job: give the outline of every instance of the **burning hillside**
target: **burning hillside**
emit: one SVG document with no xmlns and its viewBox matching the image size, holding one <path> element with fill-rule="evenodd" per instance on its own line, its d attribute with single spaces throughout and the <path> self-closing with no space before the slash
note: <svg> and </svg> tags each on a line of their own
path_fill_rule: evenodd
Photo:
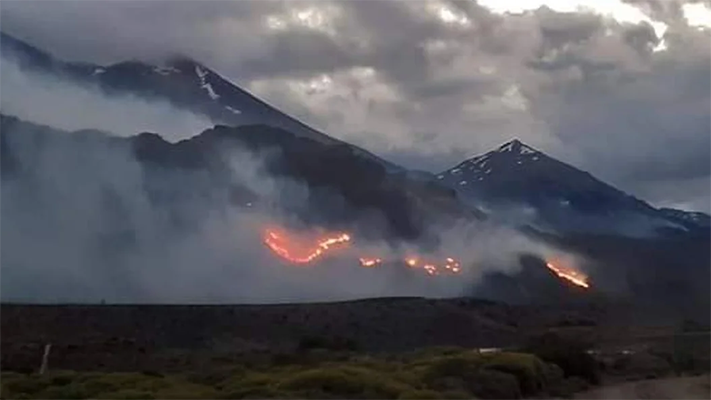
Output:
<svg viewBox="0 0 711 400">
<path fill-rule="evenodd" d="M 584 274 L 578 271 L 571 268 L 565 267 L 551 263 L 550 261 L 546 263 L 547 268 L 554 272 L 557 276 L 570 282 L 580 287 L 588 289 L 590 286 L 588 282 L 588 277 Z"/>
<path fill-rule="evenodd" d="M 264 233 L 264 243 L 276 254 L 285 260 L 295 264 L 307 264 L 314 261 L 329 251 L 348 244 L 352 238 L 347 234 L 339 234 L 327 235 L 317 239 L 314 243 L 308 243 L 304 240 L 287 233 L 283 229 L 275 228 L 267 228 Z"/>
<path fill-rule="evenodd" d="M 328 254 L 335 253 L 352 246 L 352 239 L 350 235 L 345 233 L 328 233 L 309 238 L 305 235 L 288 232 L 283 228 L 271 227 L 264 230 L 263 235 L 263 242 L 273 253 L 289 263 L 301 265 L 314 263 Z M 361 266 L 367 268 L 381 267 L 385 264 L 398 263 L 404 264 L 413 269 L 420 269 L 430 276 L 445 274 L 460 274 L 462 265 L 452 257 L 446 257 L 444 261 L 426 258 L 418 255 L 409 255 L 405 258 L 393 257 L 386 259 L 381 257 L 361 256 L 357 257 Z"/>
<path fill-rule="evenodd" d="M 318 235 L 311 235 L 294 233 L 280 227 L 270 227 L 263 230 L 263 242 L 272 252 L 282 259 L 292 264 L 303 265 L 313 264 L 330 254 L 337 254 L 349 249 L 358 252 L 357 248 L 353 250 L 353 239 L 351 235 L 346 233 L 326 233 Z M 447 275 L 459 275 L 462 271 L 461 263 L 452 256 L 441 258 L 409 254 L 404 257 L 389 255 L 387 259 L 383 256 L 361 255 L 356 256 L 361 267 L 368 268 L 379 268 L 387 265 L 400 264 L 412 269 L 419 270 L 430 276 Z M 547 262 L 546 266 L 560 278 L 586 289 L 590 287 L 587 276 L 581 272 L 574 269 Z"/>
</svg>

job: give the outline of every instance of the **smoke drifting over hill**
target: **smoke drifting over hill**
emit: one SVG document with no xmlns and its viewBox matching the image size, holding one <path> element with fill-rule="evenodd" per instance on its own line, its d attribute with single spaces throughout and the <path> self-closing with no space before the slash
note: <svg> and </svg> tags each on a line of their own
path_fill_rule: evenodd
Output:
<svg viewBox="0 0 711 400">
<path fill-rule="evenodd" d="M 391 268 L 367 269 L 360 267 L 353 252 L 336 252 L 318 264 L 302 267 L 286 264 L 262 245 L 262 230 L 272 224 L 295 226 L 307 233 L 319 229 L 276 205 L 288 203 L 291 209 L 298 209 L 308 203 L 311 189 L 300 181 L 272 176 L 263 167 L 274 153 L 253 153 L 231 146 L 212 155 L 227 161 L 230 170 L 216 173 L 198 169 L 166 169 L 138 160 L 134 151 L 137 141 L 161 140 L 152 136 L 116 140 L 96 133 L 68 133 L 3 117 L 2 242 L 2 300 L 53 302 L 132 302 L 185 303 L 315 301 L 394 295 L 454 296 L 464 294 L 486 271 L 494 269 L 514 273 L 519 268 L 516 255 L 520 251 L 545 252 L 544 248 L 509 230 L 481 224 L 451 226 L 435 231 L 436 245 L 425 250 L 438 254 L 452 254 L 462 261 L 462 276 L 452 277 L 413 276 Z M 355 229 L 356 249 L 382 255 L 422 252 L 418 245 L 360 237 Z M 362 223 L 386 226 L 385 217 L 371 210 L 363 213 Z M 239 187 L 240 198 L 235 200 L 234 187 Z M 130 129 L 116 125 L 118 133 Z"/>
<path fill-rule="evenodd" d="M 214 124 L 207 118 L 187 111 L 176 109 L 166 102 L 150 101 L 134 96 L 105 96 L 96 88 L 88 85 L 82 86 L 47 75 L 23 70 L 12 57 L 2 57 L 0 75 L 3 93 L 0 97 L 0 107 L 4 113 L 16 116 L 23 119 L 65 130 L 95 129 L 109 132 L 122 136 L 128 136 L 143 132 L 159 132 L 166 140 L 173 141 L 188 138 Z"/>
</svg>

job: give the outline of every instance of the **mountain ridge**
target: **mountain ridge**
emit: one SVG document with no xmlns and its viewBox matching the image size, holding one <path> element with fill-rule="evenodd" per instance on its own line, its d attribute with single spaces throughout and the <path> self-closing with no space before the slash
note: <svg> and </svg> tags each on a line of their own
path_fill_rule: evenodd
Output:
<svg viewBox="0 0 711 400">
<path fill-rule="evenodd" d="M 524 143 L 516 138 L 490 151 L 463 161 L 437 175 L 437 180 L 456 190 L 465 202 L 492 210 L 492 214 L 515 214 L 514 219 L 519 219 L 542 229 L 562 232 L 619 233 L 628 236 L 641 236 L 673 232 L 678 234 L 684 231 L 709 228 L 695 221 L 704 221 L 703 213 L 691 218 L 694 214 L 679 210 L 665 212 L 598 179 L 588 172 L 562 162 Z"/>
<path fill-rule="evenodd" d="M 381 163 L 388 171 L 400 172 L 403 168 L 380 157 L 369 151 L 332 137 L 309 126 L 276 108 L 226 79 L 221 75 L 199 62 L 184 56 L 174 56 L 161 66 L 148 64 L 137 60 L 129 60 L 106 65 L 83 63 L 65 62 L 44 51 L 0 30 L 0 49 L 3 55 L 14 59 L 24 68 L 70 80 L 97 88 L 109 95 L 133 94 L 143 98 L 165 100 L 177 107 L 209 117 L 213 123 L 234 126 L 263 124 L 278 127 L 291 132 L 326 144 L 351 146 L 357 154 Z"/>
<path fill-rule="evenodd" d="M 331 137 L 278 110 L 195 60 L 182 56 L 175 56 L 159 66 L 132 60 L 101 66 L 85 63 L 71 63 L 65 62 L 25 42 L 0 31 L 0 44 L 4 55 L 10 55 L 27 68 L 68 78 L 83 84 L 95 85 L 108 94 L 133 93 L 143 97 L 164 99 L 181 108 L 207 116 L 217 125 L 241 126 L 262 124 L 277 127 L 296 135 L 308 138 L 329 146 L 348 146 L 355 154 L 383 165 L 388 173 L 394 173 L 405 179 L 443 185 L 456 191 L 475 213 L 484 208 L 504 208 L 504 212 L 493 212 L 509 220 L 524 220 L 522 225 L 533 225 L 542 230 L 559 230 L 562 223 L 570 217 L 554 210 L 561 206 L 581 209 L 584 214 L 602 210 L 607 202 L 609 206 L 634 209 L 637 214 L 625 233 L 635 235 L 645 234 L 632 225 L 639 224 L 656 225 L 642 231 L 681 230 L 708 228 L 711 224 L 707 215 L 686 213 L 682 210 L 658 210 L 646 203 L 598 179 L 586 172 L 552 158 L 516 138 L 489 152 L 461 162 L 448 170 L 436 175 L 427 172 L 407 170 L 358 147 Z M 576 220 L 575 225 L 596 225 L 592 231 L 616 234 L 615 230 L 587 218 Z M 501 167 L 510 171 L 493 179 L 488 159 L 493 156 L 504 161 L 493 161 Z M 548 164 L 541 171 L 531 174 L 530 167 L 535 164 Z M 463 170 L 468 175 L 468 179 L 458 179 Z M 535 221 L 536 215 L 544 221 Z M 527 169 L 522 168 L 525 161 Z"/>
</svg>

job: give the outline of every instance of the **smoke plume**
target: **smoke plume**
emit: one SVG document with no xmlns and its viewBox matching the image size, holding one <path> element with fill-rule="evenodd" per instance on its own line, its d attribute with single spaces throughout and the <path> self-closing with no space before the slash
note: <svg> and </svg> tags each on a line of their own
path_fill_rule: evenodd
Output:
<svg viewBox="0 0 711 400">
<path fill-rule="evenodd" d="M 44 74 L 24 71 L 12 57 L 1 57 L 0 81 L 2 85 L 2 94 L 0 98 L 0 108 L 4 113 L 14 115 L 23 119 L 65 130 L 95 129 L 109 132 L 122 136 L 134 135 L 140 132 L 160 132 L 167 141 L 174 141 L 187 138 L 213 125 L 208 118 L 182 110 L 177 110 L 166 102 L 154 100 L 149 101 L 136 96 L 105 96 L 96 88 L 88 85 L 82 86 Z"/>
<path fill-rule="evenodd" d="M 160 104 L 130 97 L 107 97 L 97 91 L 44 76 L 27 74 L 10 62 L 2 61 L 2 112 L 64 130 L 46 129 L 27 124 L 10 124 L 12 132 L 5 131 L 3 144 L 13 156 L 15 174 L 2 173 L 2 259 L 2 300 L 37 302 L 100 302 L 189 303 L 319 301 L 380 296 L 458 296 L 490 270 L 515 273 L 518 267 L 517 253 L 527 251 L 543 254 L 548 250 L 510 230 L 486 224 L 450 226 L 437 231 L 439 246 L 434 252 L 440 257 L 455 256 L 462 264 L 462 275 L 449 277 L 407 276 L 391 268 L 360 268 L 356 256 L 363 254 L 383 255 L 421 253 L 416 244 L 385 244 L 391 242 L 356 238 L 353 246 L 315 265 L 299 266 L 286 264 L 262 245 L 263 228 L 275 224 L 294 225 L 294 216 L 273 206 L 286 200 L 296 206 L 309 200 L 309 188 L 300 182 L 269 175 L 263 166 L 270 155 L 229 148 L 220 154 L 230 166 L 228 179 L 261 200 L 234 202 L 226 184 L 201 171 L 150 169 L 138 160 L 125 139 L 118 142 L 98 133 L 71 133 L 66 131 L 94 128 L 124 136 L 144 131 L 158 132 L 171 141 L 197 134 L 210 123 L 204 118 Z M 370 223 L 385 225 L 383 216 L 369 213 L 362 218 Z M 46 140 L 37 140 L 37 130 L 51 131 Z"/>
</svg>

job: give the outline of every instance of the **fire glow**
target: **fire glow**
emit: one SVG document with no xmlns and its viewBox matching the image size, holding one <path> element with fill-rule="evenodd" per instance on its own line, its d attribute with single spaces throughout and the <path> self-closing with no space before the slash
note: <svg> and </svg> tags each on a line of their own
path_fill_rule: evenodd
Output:
<svg viewBox="0 0 711 400">
<path fill-rule="evenodd" d="M 290 234 L 280 228 L 266 228 L 263 233 L 263 240 L 266 246 L 279 257 L 293 264 L 309 264 L 331 252 L 348 248 L 352 243 L 352 237 L 346 233 L 333 233 L 324 235 L 314 240 L 308 241 L 295 234 Z M 459 261 L 451 257 L 446 257 L 444 261 L 437 261 L 410 254 L 404 258 L 396 258 L 390 261 L 402 263 L 409 268 L 421 270 L 429 276 L 435 276 L 444 274 L 457 275 L 461 273 L 462 269 Z M 560 278 L 586 289 L 590 288 L 587 275 L 570 268 L 557 265 L 547 261 L 546 266 Z M 384 258 L 369 256 L 362 256 L 357 259 L 363 268 L 377 268 L 382 266 L 385 262 Z"/>
<path fill-rule="evenodd" d="M 582 273 L 572 269 L 554 265 L 550 262 L 546 262 L 546 266 L 552 271 L 559 277 L 568 281 L 578 286 L 585 288 L 589 288 L 588 277 Z"/>
<path fill-rule="evenodd" d="M 325 235 L 310 243 L 295 235 L 287 233 L 283 228 L 266 228 L 263 233 L 263 242 L 270 250 L 281 258 L 293 264 L 309 264 L 324 256 L 329 252 L 348 247 L 351 243 L 351 236 L 345 233 Z M 451 257 L 447 257 L 445 262 L 424 261 L 418 256 L 409 256 L 404 261 L 408 267 L 422 270 L 430 276 L 439 275 L 443 273 L 452 274 L 459 274 L 461 270 L 460 263 Z M 378 268 L 385 262 L 381 257 L 358 257 L 360 265 L 365 268 Z"/>
<path fill-rule="evenodd" d="M 264 242 L 273 252 L 289 262 L 297 264 L 306 264 L 310 263 L 323 255 L 328 251 L 333 249 L 341 245 L 347 245 L 351 239 L 349 235 L 344 233 L 327 236 L 316 241 L 315 245 L 306 245 L 297 240 L 292 238 L 280 229 L 266 229 L 264 233 Z"/>
</svg>

